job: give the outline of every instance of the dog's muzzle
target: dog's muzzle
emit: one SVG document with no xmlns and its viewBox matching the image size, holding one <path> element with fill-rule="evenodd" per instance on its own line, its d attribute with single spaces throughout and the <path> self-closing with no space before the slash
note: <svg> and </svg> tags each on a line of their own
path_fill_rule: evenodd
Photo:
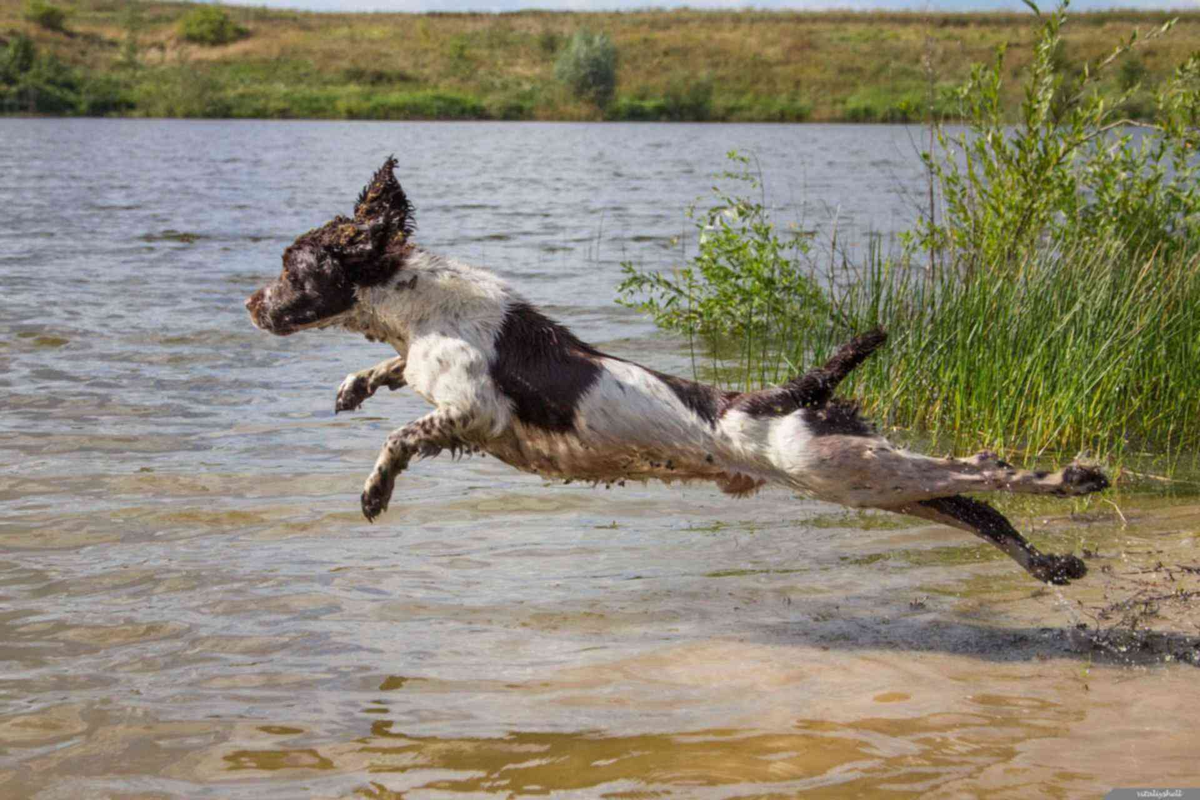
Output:
<svg viewBox="0 0 1200 800">
<path fill-rule="evenodd" d="M 270 327 L 263 322 L 262 315 L 266 289 L 259 289 L 249 297 L 246 300 L 244 304 L 250 316 L 252 323 L 259 329 L 270 331 Z"/>
</svg>

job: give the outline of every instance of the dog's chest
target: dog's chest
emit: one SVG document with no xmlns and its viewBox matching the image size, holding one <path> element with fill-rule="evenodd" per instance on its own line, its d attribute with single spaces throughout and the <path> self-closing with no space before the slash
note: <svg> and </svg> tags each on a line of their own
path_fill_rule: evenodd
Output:
<svg viewBox="0 0 1200 800">
<path fill-rule="evenodd" d="M 482 346 L 456 333 L 426 332 L 416 336 L 408 343 L 405 380 L 412 389 L 430 403 L 440 407 L 474 408 L 478 416 L 491 417 L 497 412 L 498 399 L 487 374 L 488 357 Z"/>
</svg>

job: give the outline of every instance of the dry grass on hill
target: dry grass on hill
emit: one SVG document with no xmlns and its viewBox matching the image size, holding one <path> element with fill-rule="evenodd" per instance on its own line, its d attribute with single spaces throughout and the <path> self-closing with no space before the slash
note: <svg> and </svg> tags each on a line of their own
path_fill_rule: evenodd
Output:
<svg viewBox="0 0 1200 800">
<path fill-rule="evenodd" d="M 187 106 L 188 83 L 177 75 L 177 115 L 244 116 L 418 116 L 401 98 L 458 98 L 461 116 L 561 119 L 600 118 L 602 111 L 572 98 L 553 76 L 554 60 L 570 36 L 581 27 L 609 34 L 619 51 L 617 102 L 666 101 L 652 108 L 681 109 L 682 116 L 719 119 L 895 120 L 921 117 L 932 87 L 946 88 L 965 78 L 972 63 L 992 60 L 996 46 L 1008 41 L 1012 74 L 1019 75 L 1033 31 L 1030 14 L 960 14 L 655 10 L 621 13 L 522 12 L 502 14 L 328 14 L 225 7 L 231 17 L 250 31 L 249 37 L 224 46 L 205 47 L 184 43 L 178 33 L 179 18 L 196 6 L 182 3 L 120 3 L 113 0 L 65 0 L 67 34 L 41 29 L 24 18 L 25 0 L 0 0 L 0 38 L 24 31 L 44 50 L 97 73 L 114 73 L 133 88 L 134 114 L 169 111 L 156 85 L 173 85 L 168 71 L 186 69 L 192 83 L 202 83 L 213 106 Z M 1062 57 L 1068 68 L 1106 53 L 1135 26 L 1145 32 L 1167 20 L 1167 14 L 1116 12 L 1072 15 Z M 1142 50 L 1138 67 L 1150 82 L 1200 46 L 1200 13 L 1187 13 L 1170 36 Z M 672 99 L 687 96 L 693 104 L 672 107 Z"/>
</svg>

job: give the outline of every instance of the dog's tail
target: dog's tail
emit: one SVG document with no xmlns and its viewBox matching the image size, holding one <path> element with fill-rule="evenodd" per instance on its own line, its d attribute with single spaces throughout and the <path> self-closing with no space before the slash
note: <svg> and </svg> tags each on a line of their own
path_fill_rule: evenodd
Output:
<svg viewBox="0 0 1200 800">
<path fill-rule="evenodd" d="M 842 346 L 825 364 L 791 380 L 781 386 L 797 406 L 803 408 L 820 408 L 826 406 L 839 383 L 886 341 L 888 334 L 881 328 L 876 328 L 868 332 L 858 335 Z"/>
</svg>

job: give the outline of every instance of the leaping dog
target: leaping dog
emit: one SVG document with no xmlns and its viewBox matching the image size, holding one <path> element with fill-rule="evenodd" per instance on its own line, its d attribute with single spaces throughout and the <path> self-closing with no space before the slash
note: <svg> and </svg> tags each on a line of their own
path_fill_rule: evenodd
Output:
<svg viewBox="0 0 1200 800">
<path fill-rule="evenodd" d="M 986 451 L 965 459 L 927 457 L 898 448 L 876 433 L 851 401 L 833 396 L 838 383 L 886 340 L 881 329 L 861 334 L 843 346 L 827 363 L 780 386 L 753 392 L 734 392 L 663 374 L 597 350 L 536 309 L 494 273 L 424 251 L 413 243 L 414 212 L 394 174 L 395 160 L 388 159 L 359 196 L 352 219 L 340 216 L 296 239 L 284 252 L 281 276 L 245 301 L 254 325 L 275 335 L 338 326 L 393 345 L 399 356 L 345 378 L 337 392 L 335 411 L 355 410 L 379 389 L 409 386 L 435 409 L 389 434 L 361 495 L 362 512 L 371 522 L 387 509 L 396 480 L 414 456 L 432 456 L 444 449 L 485 452 L 516 468 L 555 479 L 619 482 L 627 479 L 708 480 L 731 495 L 749 495 L 769 481 L 819 499 L 856 508 L 876 508 L 943 523 L 972 532 L 1001 549 L 1038 580 L 1062 585 L 1087 573 L 1079 557 L 1038 552 L 995 508 L 959 493 L 989 491 L 1081 495 L 1105 489 L 1109 483 L 1100 470 L 1075 463 L 1053 473 L 1017 470 Z"/>
</svg>

